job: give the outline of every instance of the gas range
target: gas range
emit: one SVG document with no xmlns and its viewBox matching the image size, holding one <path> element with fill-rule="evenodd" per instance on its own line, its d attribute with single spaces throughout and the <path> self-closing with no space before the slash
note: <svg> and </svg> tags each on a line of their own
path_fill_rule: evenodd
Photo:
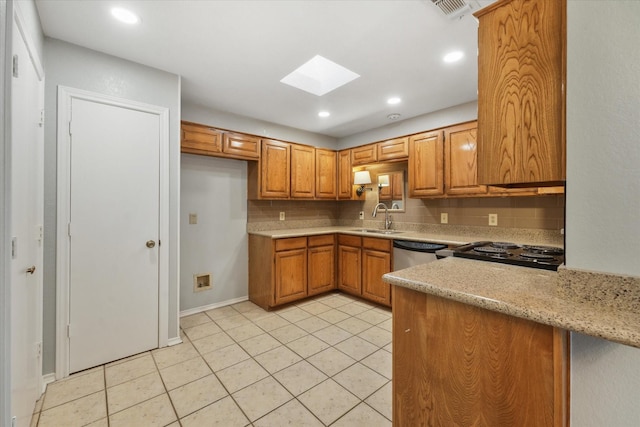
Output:
<svg viewBox="0 0 640 427">
<path fill-rule="evenodd" d="M 456 247 L 451 250 L 448 255 L 456 257 L 466 258 L 522 266 L 542 269 L 556 271 L 560 265 L 564 263 L 564 250 L 558 247 L 534 245 L 520 245 L 508 242 L 500 242 L 480 241 Z"/>
</svg>

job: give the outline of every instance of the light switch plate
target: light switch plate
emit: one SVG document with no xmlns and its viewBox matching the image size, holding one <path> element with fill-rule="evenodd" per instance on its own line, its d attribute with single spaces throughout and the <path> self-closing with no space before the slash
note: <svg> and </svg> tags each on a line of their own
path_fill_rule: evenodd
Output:
<svg viewBox="0 0 640 427">
<path fill-rule="evenodd" d="M 198 217 L 196 213 L 190 213 L 189 216 L 189 224 L 197 224 L 198 220 Z"/>
</svg>

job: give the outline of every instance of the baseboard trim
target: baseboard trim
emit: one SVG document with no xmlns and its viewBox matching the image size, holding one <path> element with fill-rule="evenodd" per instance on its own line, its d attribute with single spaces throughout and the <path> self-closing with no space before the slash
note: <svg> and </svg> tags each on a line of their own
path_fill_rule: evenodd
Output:
<svg viewBox="0 0 640 427">
<path fill-rule="evenodd" d="M 42 388 L 41 393 L 44 393 L 48 384 L 53 382 L 56 380 L 55 375 L 55 373 L 51 373 L 43 375 L 42 380 Z"/>
<path fill-rule="evenodd" d="M 177 337 L 169 338 L 167 344 L 168 347 L 176 345 L 183 343 L 183 341 L 179 336 Z"/>
<path fill-rule="evenodd" d="M 236 298 L 229 300 L 204 306 L 194 308 L 185 310 L 180 312 L 180 317 L 183 317 L 222 307 L 234 304 L 248 300 L 248 296 L 244 296 L 242 297 Z"/>
</svg>

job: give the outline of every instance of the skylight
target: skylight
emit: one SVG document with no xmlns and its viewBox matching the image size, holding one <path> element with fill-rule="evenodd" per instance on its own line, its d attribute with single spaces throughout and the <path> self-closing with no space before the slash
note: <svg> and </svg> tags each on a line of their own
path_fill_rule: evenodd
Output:
<svg viewBox="0 0 640 427">
<path fill-rule="evenodd" d="M 294 87 L 313 94 L 319 96 L 326 94 L 352 81 L 360 76 L 344 67 L 329 60 L 319 55 L 317 55 L 310 60 L 282 79 L 281 82 Z"/>
</svg>

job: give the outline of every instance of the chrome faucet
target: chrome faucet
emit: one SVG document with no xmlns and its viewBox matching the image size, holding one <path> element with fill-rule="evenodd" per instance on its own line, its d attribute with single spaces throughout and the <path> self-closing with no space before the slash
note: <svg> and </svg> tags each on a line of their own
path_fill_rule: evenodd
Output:
<svg viewBox="0 0 640 427">
<path fill-rule="evenodd" d="M 389 230 L 391 226 L 392 222 L 391 218 L 388 212 L 389 208 L 383 203 L 378 203 L 374 208 L 372 213 L 372 217 L 376 217 L 378 210 L 379 207 L 383 207 L 385 210 L 385 230 Z"/>
</svg>

